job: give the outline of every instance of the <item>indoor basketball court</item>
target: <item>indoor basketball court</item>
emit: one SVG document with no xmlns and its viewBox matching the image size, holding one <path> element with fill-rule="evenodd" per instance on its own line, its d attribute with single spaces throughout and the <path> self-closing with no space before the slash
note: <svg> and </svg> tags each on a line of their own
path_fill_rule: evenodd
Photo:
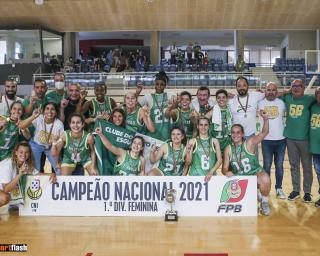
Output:
<svg viewBox="0 0 320 256">
<path fill-rule="evenodd" d="M 209 91 L 206 108 L 211 100 L 216 100 L 216 92 L 223 88 L 237 98 L 237 77 L 244 76 L 251 92 L 263 91 L 269 82 L 275 82 L 279 92 L 287 91 L 296 80 L 303 81 L 306 94 L 314 95 L 320 85 L 320 1 L 264 0 L 133 0 L 127 1 L 107 0 L 5 0 L 1 2 L 0 33 L 0 61 L 1 99 L 7 95 L 5 81 L 17 81 L 17 95 L 25 100 L 34 97 L 36 81 L 43 81 L 48 87 L 47 95 L 57 89 L 55 74 L 63 75 L 63 83 L 79 86 L 79 95 L 90 100 L 97 98 L 96 87 L 104 83 L 106 92 L 118 106 L 126 103 L 126 96 L 129 91 L 138 99 L 153 93 L 159 72 L 165 71 L 168 75 L 163 88 L 176 95 L 186 90 L 193 99 L 197 99 L 199 87 Z M 6 255 L 55 256 L 59 255 L 82 256 L 114 256 L 135 255 L 180 256 L 222 255 L 237 256 L 253 255 L 264 256 L 315 256 L 320 255 L 320 236 L 319 185 L 316 171 L 312 165 L 311 203 L 305 199 L 301 188 L 299 198 L 287 199 L 294 192 L 287 149 L 285 154 L 282 188 L 286 197 L 280 199 L 275 188 L 275 164 L 271 169 L 271 189 L 269 197 L 270 214 L 261 214 L 260 203 L 256 201 L 256 178 L 253 187 L 246 184 L 232 195 L 232 179 L 212 184 L 218 178 L 214 175 L 207 184 L 188 175 L 182 179 L 185 185 L 175 186 L 178 177 L 172 178 L 173 186 L 169 177 L 142 177 L 141 181 L 122 177 L 115 181 L 102 171 L 127 162 L 132 168 L 131 156 L 105 163 L 106 156 L 94 144 L 95 163 L 101 176 L 89 177 L 91 171 L 83 166 L 81 171 L 64 178 L 58 174 L 65 162 L 57 161 L 57 167 L 50 164 L 48 155 L 43 167 L 45 175 L 55 171 L 58 183 L 51 185 L 47 180 L 28 177 L 25 189 L 16 195 L 11 191 L 11 204 L 0 207 L 0 254 Z M 152 147 L 161 148 L 156 137 L 145 138 L 141 131 L 145 157 L 151 163 Z M 124 135 L 113 126 L 104 129 L 119 137 L 120 142 L 132 146 L 127 140 L 136 138 L 131 131 Z M 92 123 L 82 122 L 88 126 L 95 127 L 93 141 L 100 135 L 102 128 L 99 118 L 90 116 Z M 147 184 L 151 186 L 139 194 L 140 199 L 134 199 L 133 188 Z M 168 144 L 166 156 L 172 154 L 173 170 L 177 170 L 173 144 Z M 52 139 L 50 148 L 64 140 L 65 149 L 71 137 Z M 72 100 L 63 86 L 64 96 L 56 102 L 61 109 L 62 102 Z M 263 130 L 257 114 L 254 126 L 257 133 Z M 106 196 L 108 182 L 114 182 L 113 194 Z M 299 161 L 299 182 L 304 186 L 302 166 Z M 259 144 L 259 163 L 263 165 L 262 148 Z M 6 152 L 0 137 L 0 157 Z M 238 98 L 246 119 L 249 95 L 244 109 Z M 3 113 L 0 105 L 0 114 L 8 123 L 11 119 Z M 156 202 L 148 204 L 133 204 L 138 200 Z M 103 149 L 117 156 L 112 150 L 116 147 L 111 143 L 110 149 Z M 171 183 L 161 191 L 155 186 Z M 246 178 L 239 175 L 236 179 L 236 185 Z M 144 84 L 143 90 L 136 94 L 140 82 Z M 222 166 L 216 170 L 218 176 L 223 176 Z M 92 189 L 91 184 L 99 184 L 101 190 Z M 209 157 L 199 137 L 207 162 Z M 86 113 L 81 109 L 74 109 L 80 116 Z M 78 169 L 77 160 L 68 165 Z M 184 147 L 186 153 L 190 142 L 191 136 Z M 0 136 L 4 126 L 0 117 Z M 84 129 L 77 146 L 78 151 L 82 140 Z M 2 191 L 6 185 L 0 186 L 0 204 Z M 153 193 L 153 199 L 148 198 L 148 191 Z M 35 114 L 31 110 L 25 120 Z M 125 60 L 120 59 L 126 54 L 130 56 Z M 104 208 L 102 212 L 97 210 L 98 205 Z M 136 120 L 140 121 L 140 109 Z M 7 110 L 11 108 L 6 100 Z M 151 172 L 151 166 L 144 174 Z M 163 95 L 161 109 L 163 114 Z"/>
</svg>

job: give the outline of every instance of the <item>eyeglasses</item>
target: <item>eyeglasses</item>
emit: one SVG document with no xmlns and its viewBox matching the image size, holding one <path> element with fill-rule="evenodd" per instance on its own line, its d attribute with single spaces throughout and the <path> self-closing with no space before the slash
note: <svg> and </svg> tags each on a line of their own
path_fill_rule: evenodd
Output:
<svg viewBox="0 0 320 256">
<path fill-rule="evenodd" d="M 293 84 L 292 87 L 295 87 L 300 88 L 298 87 L 302 88 L 304 86 L 301 84 Z"/>
</svg>

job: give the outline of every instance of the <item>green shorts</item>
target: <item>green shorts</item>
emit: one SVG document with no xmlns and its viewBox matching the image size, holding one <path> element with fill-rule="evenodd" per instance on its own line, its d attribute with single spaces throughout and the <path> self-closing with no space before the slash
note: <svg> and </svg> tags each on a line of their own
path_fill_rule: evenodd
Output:
<svg viewBox="0 0 320 256">
<path fill-rule="evenodd" d="M 79 164 L 83 166 L 85 169 L 88 165 L 92 164 L 91 158 L 89 156 L 84 159 L 80 159 L 82 160 L 78 162 L 74 162 L 72 159 L 65 157 L 63 157 L 61 165 L 61 167 L 68 167 L 75 168 L 77 164 Z"/>
</svg>

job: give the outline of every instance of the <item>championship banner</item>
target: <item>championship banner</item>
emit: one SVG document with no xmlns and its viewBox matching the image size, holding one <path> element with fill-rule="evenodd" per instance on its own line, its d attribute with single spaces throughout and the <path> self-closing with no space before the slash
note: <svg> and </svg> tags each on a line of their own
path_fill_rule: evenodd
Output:
<svg viewBox="0 0 320 256">
<path fill-rule="evenodd" d="M 111 123 L 104 120 L 100 120 L 96 123 L 94 128 L 101 126 L 103 134 L 107 137 L 111 144 L 117 147 L 128 149 L 131 144 L 131 141 L 135 134 L 135 133 L 128 130 L 122 127 L 117 126 Z M 97 158 L 97 167 L 99 171 L 100 175 L 113 175 L 113 171 L 115 162 L 117 157 L 108 150 L 104 146 L 99 136 L 95 136 L 95 150 Z"/>
<path fill-rule="evenodd" d="M 256 176 L 236 176 L 228 178 L 224 176 L 213 177 L 208 183 L 204 183 L 204 177 L 178 176 L 172 177 L 159 176 L 155 177 L 141 176 L 96 176 L 59 176 L 56 184 L 50 184 L 48 176 L 28 176 L 25 191 L 25 202 L 19 212 L 21 216 L 165 216 L 166 211 L 171 208 L 177 211 L 179 216 L 257 216 L 257 181 Z M 166 192 L 170 189 L 176 190 L 174 202 L 170 204 L 166 200 Z"/>
<path fill-rule="evenodd" d="M 149 158 L 151 150 L 152 145 L 155 145 L 157 148 L 158 149 L 164 142 L 151 137 L 143 134 L 137 133 L 135 134 L 141 136 L 144 140 L 144 149 L 143 154 L 145 161 L 145 170 L 147 174 L 152 168 L 157 167 L 158 167 L 159 163 L 159 161 L 153 164 L 150 162 Z"/>
</svg>

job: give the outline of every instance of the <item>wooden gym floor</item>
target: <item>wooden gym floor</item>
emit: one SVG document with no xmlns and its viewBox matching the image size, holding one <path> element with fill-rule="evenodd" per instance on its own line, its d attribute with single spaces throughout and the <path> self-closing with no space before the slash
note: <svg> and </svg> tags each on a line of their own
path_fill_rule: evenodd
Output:
<svg viewBox="0 0 320 256">
<path fill-rule="evenodd" d="M 10 255 L 55 256 L 59 255 L 76 256 L 135 255 L 179 256 L 185 253 L 227 253 L 231 256 L 257 255 L 262 256 L 272 255 L 287 256 L 301 255 L 306 256 L 320 256 L 320 209 L 315 208 L 314 203 L 306 204 L 300 199 L 294 202 L 276 199 L 273 185 L 270 197 L 270 203 L 272 212 L 270 216 L 227 218 L 193 218 L 181 217 L 177 223 L 165 223 L 163 218 L 153 217 L 146 218 L 140 217 L 133 218 L 129 217 L 19 217 L 16 211 L 6 215 L 0 216 L 0 238 L 1 244 L 14 243 L 24 243 L 28 245 L 28 253 L 3 253 L 3 255 Z M 287 159 L 285 165 L 285 174 L 283 188 L 287 195 L 291 192 L 291 183 L 290 172 Z M 312 193 L 314 201 L 318 199 L 318 183 L 315 174 Z M 272 185 L 274 182 L 274 175 L 272 175 Z"/>
</svg>

